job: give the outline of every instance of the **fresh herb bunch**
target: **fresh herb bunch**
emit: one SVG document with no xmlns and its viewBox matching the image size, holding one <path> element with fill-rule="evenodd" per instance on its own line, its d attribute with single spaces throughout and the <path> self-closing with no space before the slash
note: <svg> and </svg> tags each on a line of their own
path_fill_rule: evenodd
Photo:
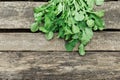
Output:
<svg viewBox="0 0 120 80">
<path fill-rule="evenodd" d="M 79 48 L 78 46 L 78 50 L 80 54 L 81 55 L 85 55 L 85 47 L 87 44 L 91 39 L 93 35 L 93 31 L 96 30 L 103 30 L 104 28 L 104 22 L 102 18 L 104 16 L 104 12 L 103 10 L 99 11 L 94 11 L 94 5 L 100 5 L 104 3 L 104 0 L 50 0 L 48 3 L 41 6 L 35 8 L 34 11 L 34 15 L 35 21 L 31 26 L 31 30 L 32 32 L 41 31 L 44 33 L 47 40 L 51 40 L 54 36 L 54 33 L 58 32 L 58 38 L 62 38 L 66 40 L 66 42 L 65 46 L 67 51 L 72 51 L 76 44 L 79 43 L 80 43 Z"/>
</svg>

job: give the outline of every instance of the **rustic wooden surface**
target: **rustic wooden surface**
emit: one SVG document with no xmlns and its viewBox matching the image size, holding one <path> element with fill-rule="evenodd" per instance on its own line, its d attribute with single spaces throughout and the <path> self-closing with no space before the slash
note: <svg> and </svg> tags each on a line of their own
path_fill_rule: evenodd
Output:
<svg viewBox="0 0 120 80">
<path fill-rule="evenodd" d="M 18 29 L 22 28 L 23 29 L 27 29 L 25 28 L 29 29 L 30 25 L 34 22 L 33 13 L 33 7 L 38 6 L 42 4 L 43 4 L 45 3 L 31 2 L 0 2 L 0 22 L 1 22 L 0 24 L 0 28 L 7 29 L 14 29 L 14 28 Z M 106 24 L 106 29 L 120 29 L 119 24 L 120 26 L 120 17 L 119 19 L 120 15 L 119 16 L 120 12 L 120 2 L 118 1 L 114 1 L 116 2 L 106 2 L 103 6 L 99 6 L 95 8 L 98 10 L 103 9 L 106 11 L 105 15 L 105 19 L 104 17 Z"/>
<path fill-rule="evenodd" d="M 63 39 L 57 39 L 56 37 L 52 40 L 51 41 L 47 41 L 44 36 L 44 34 L 40 33 L 1 33 L 0 36 L 0 50 L 3 51 L 10 51 L 8 50 L 15 51 L 66 51 L 64 46 L 65 42 Z M 102 31 L 104 32 L 95 32 L 94 36 L 91 42 L 86 46 L 86 50 L 93 50 L 93 51 L 97 50 L 101 50 L 106 51 L 104 50 L 113 51 L 120 51 L 120 32 L 108 32 Z M 77 48 L 74 49 L 77 50 Z"/>
<path fill-rule="evenodd" d="M 106 25 L 106 30 L 97 32 L 94 32 L 94 36 L 90 43 L 86 46 L 87 54 L 86 56 L 81 56 L 76 52 L 77 48 L 73 49 L 76 51 L 71 52 L 66 52 L 64 46 L 64 41 L 55 37 L 52 41 L 47 41 L 42 33 L 32 33 L 29 31 L 30 25 L 34 22 L 33 13 L 33 7 L 38 6 L 45 3 L 41 2 L 20 2 L 16 1 L 18 2 L 0 2 L 0 80 L 120 80 L 120 1 L 112 1 L 106 2 L 103 6 L 99 6 L 94 9 L 98 10 L 103 9 L 106 11 L 104 19 L 105 19 Z"/>
<path fill-rule="evenodd" d="M 86 52 L 88 53 L 85 57 L 81 57 L 75 52 L 68 53 L 66 52 L 0 52 L 0 77 L 3 77 L 4 79 L 5 80 L 41 80 L 119 80 L 120 78 L 120 56 L 120 52 Z"/>
</svg>

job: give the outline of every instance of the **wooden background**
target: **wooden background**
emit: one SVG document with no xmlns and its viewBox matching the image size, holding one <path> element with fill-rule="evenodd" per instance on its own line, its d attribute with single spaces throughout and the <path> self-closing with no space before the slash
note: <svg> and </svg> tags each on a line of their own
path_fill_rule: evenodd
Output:
<svg viewBox="0 0 120 80">
<path fill-rule="evenodd" d="M 22 1 L 18 2 L 19 1 L 14 1 L 10 2 L 2 0 L 0 3 L 0 80 L 120 80 L 120 1 L 106 0 L 105 5 L 94 8 L 97 10 L 103 9 L 106 11 L 104 19 L 106 23 L 106 29 L 103 31 L 94 32 L 94 36 L 90 43 L 86 46 L 87 54 L 86 56 L 79 56 L 76 48 L 75 48 L 73 52 L 66 52 L 65 48 L 64 47 L 64 41 L 55 37 L 52 41 L 47 41 L 42 33 L 31 33 L 29 29 L 31 24 L 34 22 L 33 13 L 33 7 L 41 5 L 45 3 L 45 2 Z"/>
</svg>

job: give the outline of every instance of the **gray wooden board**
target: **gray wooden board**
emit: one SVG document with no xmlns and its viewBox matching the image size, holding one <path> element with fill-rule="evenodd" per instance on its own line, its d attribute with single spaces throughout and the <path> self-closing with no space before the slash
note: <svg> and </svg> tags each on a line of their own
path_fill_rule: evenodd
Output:
<svg viewBox="0 0 120 80">
<path fill-rule="evenodd" d="M 79 56 L 76 52 L 66 53 L 68 52 L 0 52 L 0 79 L 3 80 L 119 80 L 120 78 L 120 52 L 87 52 L 87 55 L 83 57 Z"/>
<path fill-rule="evenodd" d="M 66 51 L 64 46 L 64 42 L 65 43 L 63 39 L 57 39 L 55 35 L 55 38 L 53 40 L 49 41 L 46 40 L 44 36 L 44 34 L 40 33 L 0 33 L 0 51 L 10 51 L 8 50 L 15 51 Z M 104 32 L 96 32 L 95 31 L 94 36 L 91 42 L 86 46 L 86 50 L 104 50 L 115 51 L 119 51 L 120 49 L 120 32 L 106 32 L 102 31 Z M 77 50 L 77 48 L 73 49 L 76 50 Z"/>
<path fill-rule="evenodd" d="M 31 24 L 34 22 L 33 13 L 33 7 L 39 6 L 40 5 L 45 3 L 43 2 L 26 2 L 22 1 L 24 2 L 0 2 L 0 29 L 4 28 L 5 29 L 14 29 L 14 28 L 18 29 L 22 28 L 25 29 L 29 29 Z M 119 1 L 110 1 L 112 2 L 107 2 L 102 6 L 100 6 L 96 7 L 96 10 L 104 9 L 106 11 L 104 19 L 105 19 L 106 25 L 106 29 L 120 29 L 120 3 Z"/>
<path fill-rule="evenodd" d="M 63 52 L 65 51 L 64 44 L 65 42 L 61 39 L 57 39 L 56 37 L 52 40 L 51 41 L 47 41 L 42 33 L 0 33 L 0 51 L 6 51 L 4 52 L 0 52 L 0 79 L 3 80 L 119 80 L 120 78 L 120 52 L 116 52 L 120 50 L 120 32 L 116 31 L 117 32 L 110 31 L 112 32 L 108 32 L 102 31 L 104 32 L 95 32 L 95 34 L 91 42 L 86 46 L 86 50 L 89 51 L 86 56 L 82 57 L 78 55 L 78 52 Z M 33 7 L 38 6 L 45 3 L 37 2 L 0 2 L 0 29 L 28 29 L 30 25 L 34 21 L 33 18 Z M 105 9 L 106 13 L 105 16 L 106 28 L 109 29 L 120 29 L 119 27 L 120 23 L 120 2 L 107 2 L 106 4 L 101 7 L 96 7 L 96 9 Z M 77 49 L 78 48 L 73 49 L 76 51 Z M 11 51 L 18 51 L 14 52 L 9 52 Z M 110 51 L 116 51 L 114 52 L 108 52 Z M 94 51 L 95 52 L 90 52 L 90 51 Z M 105 51 L 106 52 L 101 52 L 101 51 Z M 21 51 L 23 52 L 18 52 L 19 51 Z"/>
</svg>

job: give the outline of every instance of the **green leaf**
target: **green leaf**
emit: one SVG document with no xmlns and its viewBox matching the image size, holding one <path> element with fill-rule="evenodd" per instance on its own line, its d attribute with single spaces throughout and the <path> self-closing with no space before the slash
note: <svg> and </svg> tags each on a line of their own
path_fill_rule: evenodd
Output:
<svg viewBox="0 0 120 80">
<path fill-rule="evenodd" d="M 44 10 L 44 6 L 43 8 L 40 4 L 40 6 L 34 8 L 34 12 L 37 13 L 43 10 Z"/>
<path fill-rule="evenodd" d="M 47 33 L 45 37 L 46 37 L 47 40 L 51 40 L 53 38 L 54 34 L 52 31 L 48 33 Z"/>
<path fill-rule="evenodd" d="M 95 23 L 94 24 L 94 20 L 90 19 L 91 20 L 87 20 L 87 24 L 89 27 L 93 27 Z"/>
<path fill-rule="evenodd" d="M 76 12 L 75 15 L 75 20 L 77 21 L 81 21 L 85 19 L 83 18 L 85 18 L 83 13 L 80 13 Z"/>
<path fill-rule="evenodd" d="M 63 7 L 62 3 L 59 3 L 58 8 L 58 14 L 62 12 L 63 8 Z"/>
<path fill-rule="evenodd" d="M 102 5 L 104 2 L 104 0 L 96 0 L 96 5 Z"/>
<path fill-rule="evenodd" d="M 95 2 L 95 0 L 86 0 L 89 7 L 87 8 L 91 10 L 92 10 L 94 6 Z"/>
<path fill-rule="evenodd" d="M 42 18 L 42 13 L 34 13 L 34 15 L 35 21 L 40 22 L 41 22 Z"/>
<path fill-rule="evenodd" d="M 105 25 L 104 21 L 99 17 L 93 14 L 92 13 L 90 17 L 94 18 L 95 19 L 95 23 L 97 27 L 98 25 L 98 29 L 103 30 Z"/>
<path fill-rule="evenodd" d="M 80 31 L 79 27 L 74 25 L 73 24 L 72 29 L 73 33 L 79 33 Z"/>
<path fill-rule="evenodd" d="M 63 28 L 61 28 L 59 29 L 58 38 L 64 38 L 64 32 Z"/>
<path fill-rule="evenodd" d="M 72 36 L 72 39 L 78 39 L 80 37 L 78 36 L 80 35 L 76 34 Z"/>
<path fill-rule="evenodd" d="M 93 35 L 93 32 L 91 28 L 86 27 L 83 31 L 81 41 L 81 43 L 85 45 L 89 42 Z"/>
<path fill-rule="evenodd" d="M 98 27 L 95 25 L 93 29 L 94 30 L 98 30 Z"/>
<path fill-rule="evenodd" d="M 69 42 L 65 44 L 65 47 L 67 51 L 72 51 L 75 46 L 78 42 L 78 40 L 73 40 L 69 41 Z"/>
<path fill-rule="evenodd" d="M 68 34 L 72 34 L 72 32 L 70 28 L 66 26 L 64 29 L 65 31 L 65 35 Z"/>
<path fill-rule="evenodd" d="M 104 16 L 104 12 L 106 11 L 103 10 L 99 11 L 93 13 L 99 17 L 103 17 Z"/>
<path fill-rule="evenodd" d="M 38 31 L 39 27 L 38 28 L 38 23 L 34 23 L 32 24 L 30 30 L 31 28 L 31 32 L 35 32 Z"/>
<path fill-rule="evenodd" d="M 70 26 L 75 23 L 75 22 L 74 18 L 70 17 L 71 18 L 68 18 L 67 24 Z"/>
<path fill-rule="evenodd" d="M 44 28 L 46 27 L 39 27 L 39 30 L 45 33 L 48 33 L 47 29 Z"/>
<path fill-rule="evenodd" d="M 71 35 L 66 35 L 65 38 L 65 40 L 69 40 Z"/>
<path fill-rule="evenodd" d="M 45 17 L 45 27 L 48 28 L 52 25 L 50 18 L 47 14 Z"/>
<path fill-rule="evenodd" d="M 83 44 L 80 44 L 79 49 L 79 54 L 82 56 L 86 55 L 85 54 L 85 48 Z"/>
</svg>

